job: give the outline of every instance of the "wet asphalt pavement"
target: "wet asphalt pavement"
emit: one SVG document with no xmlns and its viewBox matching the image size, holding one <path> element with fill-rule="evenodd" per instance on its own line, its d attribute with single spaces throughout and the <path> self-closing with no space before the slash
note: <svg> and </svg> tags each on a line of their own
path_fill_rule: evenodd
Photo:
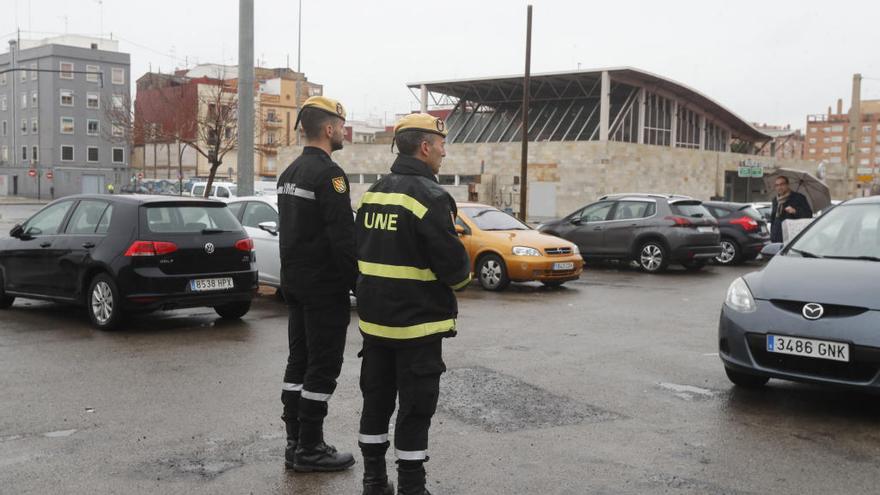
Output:
<svg viewBox="0 0 880 495">
<path fill-rule="evenodd" d="M 445 359 L 450 372 L 443 376 L 440 408 L 431 431 L 429 487 L 433 494 L 646 494 L 877 493 L 880 401 L 871 396 L 771 380 L 765 391 L 738 391 L 727 381 L 716 353 L 717 318 L 726 287 L 736 277 L 761 265 L 736 268 L 710 267 L 698 274 L 674 270 L 658 277 L 611 267 L 590 268 L 580 280 L 552 291 L 535 284 L 513 285 L 506 293 L 486 293 L 474 285 L 460 295 L 459 337 L 445 341 Z M 232 493 L 359 494 L 362 464 L 338 474 L 294 474 L 283 469 L 283 427 L 280 420 L 280 385 L 286 354 L 286 307 L 272 296 L 263 295 L 242 322 L 221 322 L 210 308 L 156 313 L 134 319 L 120 331 L 109 333 L 92 330 L 83 311 L 49 303 L 20 300 L 0 314 L 0 493 Z M 353 318 L 339 387 L 331 402 L 325 437 L 342 449 L 355 450 L 360 403 L 357 383 L 361 340 Z"/>
</svg>

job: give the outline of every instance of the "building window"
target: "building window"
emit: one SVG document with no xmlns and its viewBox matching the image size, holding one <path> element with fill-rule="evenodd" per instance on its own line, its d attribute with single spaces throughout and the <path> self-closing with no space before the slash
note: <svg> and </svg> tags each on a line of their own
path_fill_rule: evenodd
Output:
<svg viewBox="0 0 880 495">
<path fill-rule="evenodd" d="M 32 149 L 32 158 L 34 161 L 38 161 L 39 159 L 38 147 L 37 146 L 33 146 Z"/>
<path fill-rule="evenodd" d="M 831 140 L 830 137 L 824 137 L 823 139 L 823 143 L 830 143 Z"/>
<path fill-rule="evenodd" d="M 116 164 L 120 164 L 124 163 L 124 148 L 114 147 L 116 148 L 112 148 L 112 162 Z"/>
<path fill-rule="evenodd" d="M 830 148 L 830 152 L 833 153 L 840 153 L 842 148 L 840 147 L 842 146 L 833 146 Z"/>
<path fill-rule="evenodd" d="M 3 120 L 0 124 L 0 136 L 4 136 L 4 137 L 8 135 L 8 125 L 7 121 Z"/>
<path fill-rule="evenodd" d="M 862 158 L 864 159 L 860 159 L 860 165 L 870 165 L 870 159 L 868 158 Z"/>
<path fill-rule="evenodd" d="M 114 123 L 113 125 L 112 123 L 112 136 L 115 137 L 120 137 L 124 136 L 124 128 L 122 125 Z"/>
<path fill-rule="evenodd" d="M 825 127 L 821 130 L 826 133 L 831 132 L 831 127 Z"/>
<path fill-rule="evenodd" d="M 75 130 L 75 125 L 73 117 L 61 117 L 61 134 L 74 134 Z"/>
<path fill-rule="evenodd" d="M 0 96 L 0 111 L 6 111 L 8 107 L 7 106 L 7 98 L 5 95 L 1 95 L 3 96 Z"/>
<path fill-rule="evenodd" d="M 831 142 L 836 143 L 842 143 L 843 141 L 843 137 L 841 136 L 832 136 L 831 138 Z"/>
<path fill-rule="evenodd" d="M 27 134 L 28 124 L 27 119 L 22 119 L 21 122 L 21 133 L 22 135 L 26 135 Z"/>
<path fill-rule="evenodd" d="M 39 125 L 38 120 L 37 118 L 33 118 L 31 122 L 31 130 L 32 134 L 38 134 L 39 130 Z"/>
<path fill-rule="evenodd" d="M 866 134 L 870 134 L 872 130 L 872 126 L 868 125 L 870 126 L 863 126 L 862 128 L 862 132 Z"/>
<path fill-rule="evenodd" d="M 67 145 L 61 145 L 61 161 L 74 161 L 74 147 Z"/>
<path fill-rule="evenodd" d="M 21 149 L 22 151 L 21 158 L 23 161 L 27 161 L 27 146 L 22 146 Z"/>
<path fill-rule="evenodd" d="M 8 155 L 9 154 L 8 150 L 8 146 L 3 145 L 0 149 L 0 161 L 5 162 L 7 162 L 9 158 Z"/>
<path fill-rule="evenodd" d="M 87 161 L 90 162 L 98 162 L 99 160 L 99 151 L 98 147 L 88 147 L 87 150 Z"/>
<path fill-rule="evenodd" d="M 816 144 L 817 140 L 816 138 L 810 138 L 809 141 L 810 144 Z"/>
<path fill-rule="evenodd" d="M 31 80 L 38 80 L 39 73 L 36 68 L 38 68 L 36 63 L 32 63 L 31 65 L 30 63 L 31 73 Z"/>
<path fill-rule="evenodd" d="M 60 92 L 60 105 L 63 106 L 70 107 L 74 106 L 74 93 L 72 90 L 68 90 L 62 89 Z"/>
<path fill-rule="evenodd" d="M 31 107 L 34 108 L 38 108 L 39 98 L 39 94 L 37 91 L 33 91 L 31 95 Z"/>
<path fill-rule="evenodd" d="M 100 101 L 98 93 L 87 93 L 87 109 L 100 109 Z"/>
<path fill-rule="evenodd" d="M 100 67 L 95 65 L 86 65 L 86 80 L 89 82 L 99 82 L 100 73 Z"/>
<path fill-rule="evenodd" d="M 810 148 L 809 151 L 810 154 L 814 154 L 816 153 L 816 149 L 814 148 Z"/>
<path fill-rule="evenodd" d="M 5 86 L 7 83 L 7 78 L 6 73 L 2 73 L 1 75 L 0 73 L 0 86 Z"/>
<path fill-rule="evenodd" d="M 862 143 L 865 144 L 870 144 L 872 141 L 871 136 L 863 136 L 862 139 Z"/>
<path fill-rule="evenodd" d="M 97 136 L 100 130 L 99 125 L 99 121 L 94 119 L 87 119 L 87 134 L 91 136 Z"/>
<path fill-rule="evenodd" d="M 28 102 L 28 97 L 27 93 L 21 93 L 21 108 L 26 110 Z"/>
<path fill-rule="evenodd" d="M 870 154 L 871 152 L 871 148 L 865 147 L 861 148 L 860 149 L 860 153 L 865 154 Z"/>
<path fill-rule="evenodd" d="M 73 62 L 60 62 L 59 67 L 60 72 L 59 73 L 59 79 L 67 79 L 71 80 L 75 78 L 73 72 L 75 70 Z"/>
<path fill-rule="evenodd" d="M 125 70 L 122 68 L 111 68 L 111 80 L 112 84 L 117 85 L 125 85 Z"/>
<path fill-rule="evenodd" d="M 841 162 L 841 157 L 837 156 L 834 156 L 829 158 L 829 162 L 833 164 L 840 164 Z"/>
<path fill-rule="evenodd" d="M 20 81 L 26 81 L 28 73 L 26 69 L 21 69 L 20 72 Z"/>
<path fill-rule="evenodd" d="M 841 125 L 835 125 L 831 126 L 831 132 L 843 132 L 843 126 Z"/>
<path fill-rule="evenodd" d="M 113 101 L 111 101 L 113 109 L 117 110 L 125 108 L 124 107 L 124 99 L 123 95 L 113 94 L 111 100 Z"/>
</svg>

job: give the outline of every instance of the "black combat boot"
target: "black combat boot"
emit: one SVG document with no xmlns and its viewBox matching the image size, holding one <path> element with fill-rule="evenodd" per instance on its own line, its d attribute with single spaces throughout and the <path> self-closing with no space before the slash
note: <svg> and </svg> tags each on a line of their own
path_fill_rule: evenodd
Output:
<svg viewBox="0 0 880 495">
<path fill-rule="evenodd" d="M 295 452 L 298 446 L 300 423 L 298 419 L 298 405 L 300 398 L 300 392 L 286 391 L 282 391 L 283 414 L 281 418 L 285 424 L 287 442 L 285 450 L 285 465 L 288 469 L 293 467 L 294 457 Z"/>
<path fill-rule="evenodd" d="M 322 423 L 313 423 L 301 422 L 298 446 L 294 455 L 293 469 L 298 472 L 323 472 L 340 471 L 349 468 L 355 464 L 355 459 L 351 453 L 339 453 L 334 447 L 323 442 Z"/>
<path fill-rule="evenodd" d="M 386 467 L 386 461 L 384 456 L 364 456 L 364 462 L 363 495 L 394 495 L 394 486 L 388 482 Z"/>
<path fill-rule="evenodd" d="M 423 461 L 398 461 L 398 495 L 431 495 L 426 488 L 426 472 L 423 466 Z"/>
</svg>

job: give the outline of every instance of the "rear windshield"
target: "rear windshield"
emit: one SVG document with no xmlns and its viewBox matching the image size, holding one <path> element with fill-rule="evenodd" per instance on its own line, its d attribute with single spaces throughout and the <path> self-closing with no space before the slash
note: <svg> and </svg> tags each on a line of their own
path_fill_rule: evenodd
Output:
<svg viewBox="0 0 880 495">
<path fill-rule="evenodd" d="M 673 213 L 680 216 L 699 218 L 711 217 L 709 212 L 700 202 L 678 202 L 669 205 Z"/>
<path fill-rule="evenodd" d="M 241 230 L 238 222 L 229 210 L 224 204 L 216 205 L 194 205 L 181 204 L 177 205 L 167 205 L 145 206 L 146 226 L 149 231 L 155 233 L 201 233 L 205 230 L 220 231 L 236 231 Z"/>
</svg>

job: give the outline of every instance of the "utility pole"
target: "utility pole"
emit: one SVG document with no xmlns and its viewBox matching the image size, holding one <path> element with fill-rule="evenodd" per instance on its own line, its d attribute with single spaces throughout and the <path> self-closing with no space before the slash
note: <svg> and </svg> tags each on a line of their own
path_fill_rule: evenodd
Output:
<svg viewBox="0 0 880 495">
<path fill-rule="evenodd" d="M 858 173 L 859 162 L 858 155 L 859 147 L 861 143 L 861 113 L 860 109 L 861 83 L 862 75 L 857 73 L 853 75 L 851 107 L 849 117 L 849 128 L 847 149 L 847 174 L 850 181 L 850 197 L 856 197 L 859 192 L 858 184 L 859 182 Z"/>
<path fill-rule="evenodd" d="M 238 148 L 237 152 L 238 164 L 237 178 L 238 194 L 242 196 L 249 196 L 254 194 L 253 188 L 254 172 L 254 134 L 255 130 L 254 83 L 254 0 L 239 0 L 239 35 L 238 98 Z"/>
<path fill-rule="evenodd" d="M 520 176 L 520 201 L 519 216 L 521 220 L 525 222 L 527 218 L 528 162 L 528 139 L 530 92 L 530 72 L 531 50 L 532 5 L 528 5 L 527 10 L 526 56 L 525 63 L 525 71 L 523 83 L 523 112 L 522 135 L 521 169 Z"/>
</svg>

